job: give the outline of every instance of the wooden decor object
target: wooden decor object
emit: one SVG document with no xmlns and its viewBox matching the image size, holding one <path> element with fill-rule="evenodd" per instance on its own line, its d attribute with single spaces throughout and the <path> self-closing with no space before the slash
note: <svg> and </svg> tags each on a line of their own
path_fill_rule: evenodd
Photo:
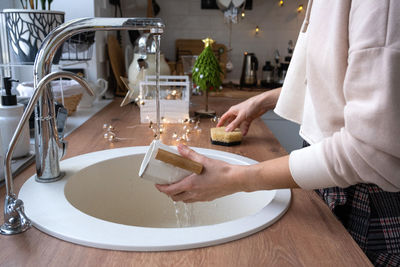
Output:
<svg viewBox="0 0 400 267">
<path fill-rule="evenodd" d="M 122 50 L 118 41 L 115 36 L 110 34 L 107 38 L 108 53 L 113 73 L 116 81 L 117 81 L 116 96 L 125 96 L 127 91 L 121 79 L 120 78 L 121 76 L 126 77 L 124 59 L 123 55 Z"/>
</svg>

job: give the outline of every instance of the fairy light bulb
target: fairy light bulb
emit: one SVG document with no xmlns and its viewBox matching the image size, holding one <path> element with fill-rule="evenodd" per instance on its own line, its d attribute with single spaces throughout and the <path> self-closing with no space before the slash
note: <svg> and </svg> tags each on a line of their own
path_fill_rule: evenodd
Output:
<svg viewBox="0 0 400 267">
<path fill-rule="evenodd" d="M 134 140 L 133 139 L 135 138 L 124 138 L 118 137 L 116 133 L 114 131 L 114 126 L 107 124 L 103 124 L 103 127 L 102 127 L 105 131 L 104 135 L 103 133 L 103 138 L 107 140 L 111 143 L 118 141 Z M 133 128 L 131 127 L 126 127 L 129 128 Z"/>
<path fill-rule="evenodd" d="M 297 11 L 299 13 L 303 11 L 303 5 L 302 4 L 298 6 Z"/>
<path fill-rule="evenodd" d="M 219 120 L 218 116 L 213 116 L 215 117 L 211 118 L 211 122 L 215 123 L 219 121 Z"/>
<path fill-rule="evenodd" d="M 241 18 L 245 18 L 245 12 L 243 10 L 241 13 Z"/>
<path fill-rule="evenodd" d="M 279 1 L 279 6 L 283 7 L 282 6 L 284 5 L 284 1 L 282 0 Z"/>
<path fill-rule="evenodd" d="M 109 143 L 110 142 L 112 142 L 116 141 L 116 137 L 114 135 L 110 135 L 108 138 Z"/>
<path fill-rule="evenodd" d="M 256 34 L 258 34 L 260 30 L 259 26 L 257 24 L 255 31 Z"/>
</svg>

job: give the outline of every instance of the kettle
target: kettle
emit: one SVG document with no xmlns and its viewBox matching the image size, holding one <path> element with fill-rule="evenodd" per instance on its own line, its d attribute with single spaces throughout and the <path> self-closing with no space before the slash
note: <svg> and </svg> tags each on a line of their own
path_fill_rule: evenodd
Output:
<svg viewBox="0 0 400 267">
<path fill-rule="evenodd" d="M 141 69 L 140 65 L 143 60 L 147 70 L 146 73 L 148 75 L 155 75 L 156 69 L 155 70 L 156 50 L 155 43 L 153 38 L 153 34 L 149 33 L 144 33 L 135 41 L 135 46 L 133 50 L 133 58 L 130 65 L 128 67 L 128 77 L 129 85 L 132 89 L 136 83 L 137 84 L 138 75 Z M 170 69 L 167 63 L 163 54 L 160 54 L 160 75 L 170 75 Z M 129 62 L 129 56 L 131 48 L 125 50 L 125 62 Z"/>
<path fill-rule="evenodd" d="M 257 79 L 258 61 L 254 53 L 249 53 L 245 52 L 244 54 L 244 58 L 242 67 L 242 71 L 240 81 L 240 88 L 244 87 L 245 86 L 256 86 L 257 84 Z"/>
</svg>

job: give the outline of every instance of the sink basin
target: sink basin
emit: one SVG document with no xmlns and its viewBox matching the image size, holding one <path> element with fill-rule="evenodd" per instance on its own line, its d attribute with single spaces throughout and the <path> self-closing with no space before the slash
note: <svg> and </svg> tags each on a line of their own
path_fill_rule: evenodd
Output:
<svg viewBox="0 0 400 267">
<path fill-rule="evenodd" d="M 148 147 L 128 147 L 101 151 L 82 155 L 61 161 L 61 168 L 65 173 L 65 177 L 57 182 L 49 183 L 37 183 L 33 176 L 27 180 L 20 190 L 19 197 L 24 201 L 26 213 L 36 228 L 60 239 L 83 245 L 107 249 L 137 251 L 161 251 L 187 249 L 218 244 L 242 238 L 263 229 L 278 220 L 288 208 L 291 195 L 290 190 L 259 191 L 250 193 L 238 193 L 209 202 L 202 202 L 185 205 L 181 203 L 174 204 L 172 200 L 157 190 L 153 183 L 138 177 L 140 164 Z M 234 164 L 255 164 L 255 161 L 238 155 L 209 149 L 194 148 L 198 153 Z M 179 222 L 187 227 L 180 227 Z"/>
</svg>

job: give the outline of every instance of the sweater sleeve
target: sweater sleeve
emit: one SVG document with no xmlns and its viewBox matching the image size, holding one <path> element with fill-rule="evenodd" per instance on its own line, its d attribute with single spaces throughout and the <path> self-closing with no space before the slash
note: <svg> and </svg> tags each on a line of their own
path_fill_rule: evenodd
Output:
<svg viewBox="0 0 400 267">
<path fill-rule="evenodd" d="M 399 1 L 385 1 L 399 7 L 388 8 L 386 30 L 382 28 L 385 38 L 374 43 L 370 38 L 375 35 L 368 30 L 368 18 L 357 13 L 351 14 L 349 38 L 349 47 L 348 64 L 343 87 L 345 99 L 344 117 L 345 123 L 343 128 L 318 143 L 306 148 L 294 151 L 290 154 L 289 163 L 290 170 L 295 181 L 302 188 L 311 189 L 334 186 L 345 187 L 359 183 L 374 183 L 384 190 L 393 192 L 400 191 L 400 42 L 400 22 Z M 369 22 L 373 29 L 373 19 Z M 363 11 L 358 7 L 357 12 Z M 355 27 L 356 22 L 361 26 Z"/>
</svg>

